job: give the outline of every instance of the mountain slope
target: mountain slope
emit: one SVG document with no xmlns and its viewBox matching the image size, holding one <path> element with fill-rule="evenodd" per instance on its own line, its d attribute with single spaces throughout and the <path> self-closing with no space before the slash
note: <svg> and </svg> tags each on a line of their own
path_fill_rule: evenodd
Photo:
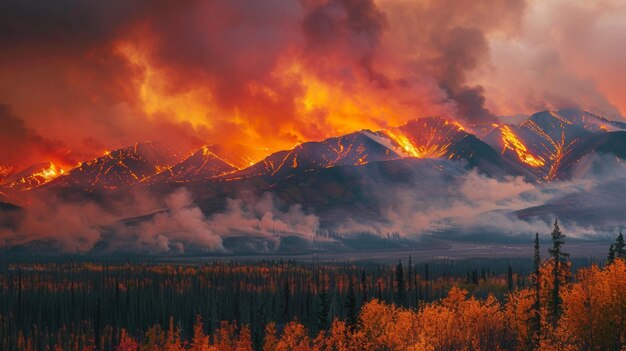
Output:
<svg viewBox="0 0 626 351">
<path fill-rule="evenodd" d="M 549 181 L 566 178 L 569 174 L 569 170 L 579 161 L 588 154 L 598 151 L 622 155 L 619 146 L 609 141 L 603 142 L 605 138 L 611 139 L 610 135 L 623 129 L 626 124 L 618 122 L 610 121 L 585 111 L 571 110 L 561 110 L 557 111 L 545 111 L 534 114 L 517 126 L 505 125 L 496 125 L 494 129 L 485 136 L 484 140 L 495 149 L 499 151 L 505 159 L 517 163 L 545 181 Z M 599 150 L 599 146 L 604 143 L 603 147 Z"/>
<path fill-rule="evenodd" d="M 365 130 L 338 137 L 330 138 L 320 142 L 308 142 L 300 144 L 291 150 L 281 151 L 273 154 L 256 164 L 241 171 L 232 174 L 227 177 L 234 178 L 260 176 L 275 178 L 283 178 L 298 173 L 307 172 L 313 170 L 345 165 L 359 165 L 379 161 L 397 159 L 403 156 L 400 149 L 394 150 L 391 142 L 382 132 L 375 133 Z"/>
<path fill-rule="evenodd" d="M 181 183 L 205 180 L 236 171 L 237 168 L 220 158 L 205 147 L 203 147 L 181 162 L 147 179 L 146 182 L 149 183 L 168 182 Z"/>
<path fill-rule="evenodd" d="M 76 187 L 88 191 L 96 189 L 116 189 L 137 183 L 161 171 L 177 162 L 176 155 L 159 143 L 153 142 L 144 142 L 125 148 L 116 150 L 96 159 L 82 163 L 62 176 L 57 178 L 48 184 L 49 187 Z"/>
</svg>

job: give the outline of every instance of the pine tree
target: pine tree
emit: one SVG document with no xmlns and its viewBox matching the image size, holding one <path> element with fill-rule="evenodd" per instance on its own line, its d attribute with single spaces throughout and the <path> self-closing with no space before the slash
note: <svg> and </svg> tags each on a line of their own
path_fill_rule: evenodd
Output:
<svg viewBox="0 0 626 351">
<path fill-rule="evenodd" d="M 347 292 L 345 307 L 347 316 L 346 321 L 349 327 L 352 329 L 356 326 L 358 315 L 356 299 L 354 287 L 354 283 L 352 277 L 349 277 L 348 291 Z"/>
<path fill-rule="evenodd" d="M 414 283 L 413 285 L 414 280 L 413 267 L 412 257 L 410 256 L 409 255 L 407 271 L 408 277 L 408 292 L 407 290 L 408 304 L 410 306 L 412 306 L 412 294 L 414 287 Z"/>
<path fill-rule="evenodd" d="M 615 252 L 616 258 L 625 259 L 626 261 L 626 251 L 624 239 L 623 234 L 620 232 L 615 241 Z"/>
<path fill-rule="evenodd" d="M 513 275 L 512 268 L 509 264 L 508 266 L 507 273 L 507 286 L 509 291 L 512 291 L 513 289 Z"/>
<path fill-rule="evenodd" d="M 401 260 L 397 264 L 395 273 L 396 286 L 395 303 L 399 306 L 403 306 L 404 304 L 405 289 L 404 272 Z"/>
<path fill-rule="evenodd" d="M 284 321 L 286 322 L 290 321 L 291 317 L 290 308 L 290 299 L 291 295 L 290 293 L 289 278 L 287 277 L 286 276 L 285 281 L 283 293 L 283 314 L 282 316 Z"/>
<path fill-rule="evenodd" d="M 369 301 L 368 291 L 367 278 L 365 272 L 365 270 L 362 270 L 361 279 L 361 286 L 363 294 L 362 303 L 364 304 Z"/>
<path fill-rule="evenodd" d="M 564 243 L 565 236 L 561 231 L 558 225 L 558 220 L 555 220 L 553 232 L 552 233 L 553 247 L 549 249 L 549 253 L 551 254 L 553 262 L 553 279 L 552 302 L 552 312 L 553 324 L 555 327 L 561 314 L 561 303 L 562 301 L 560 288 L 561 286 L 561 271 L 567 266 L 569 254 L 561 251 L 561 247 Z"/>
<path fill-rule="evenodd" d="M 533 259 L 534 267 L 534 280 L 535 300 L 533 306 L 533 313 L 535 337 L 535 346 L 538 347 L 540 339 L 541 331 L 541 301 L 540 303 L 541 295 L 540 281 L 541 271 L 541 261 L 540 246 L 538 234 L 537 232 L 534 243 L 534 255 Z"/>
<path fill-rule="evenodd" d="M 609 252 L 607 258 L 607 262 L 608 264 L 612 264 L 614 262 L 616 250 L 615 249 L 615 245 L 612 243 L 609 248 Z"/>
<path fill-rule="evenodd" d="M 325 278 L 322 277 L 318 296 L 319 300 L 317 315 L 318 323 L 318 330 L 326 330 L 329 324 L 328 320 L 330 309 L 328 298 L 328 294 L 326 290 Z"/>
</svg>

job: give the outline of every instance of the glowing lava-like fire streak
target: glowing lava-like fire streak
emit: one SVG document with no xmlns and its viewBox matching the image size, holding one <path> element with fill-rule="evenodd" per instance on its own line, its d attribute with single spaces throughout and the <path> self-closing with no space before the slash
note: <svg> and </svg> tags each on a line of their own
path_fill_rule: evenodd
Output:
<svg viewBox="0 0 626 351">
<path fill-rule="evenodd" d="M 502 135 L 503 147 L 502 154 L 504 154 L 507 149 L 512 151 L 516 153 L 520 161 L 521 161 L 530 166 L 535 168 L 545 166 L 545 161 L 541 157 L 533 155 L 522 142 L 514 133 L 509 126 L 503 125 L 495 125 L 499 127 Z"/>
<path fill-rule="evenodd" d="M 543 146 L 548 154 L 548 158 L 552 161 L 549 171 L 545 178 L 547 180 L 553 180 L 556 176 L 562 160 L 571 151 L 571 147 L 579 140 L 577 138 L 566 144 L 565 127 L 561 121 L 561 131 L 560 140 L 555 140 L 549 135 L 539 126 L 533 120 L 528 120 L 521 124 L 547 141 L 553 149 L 553 152 L 545 143 Z M 560 122 L 563 117 L 559 117 Z M 570 124 L 570 122 L 566 121 Z"/>
</svg>

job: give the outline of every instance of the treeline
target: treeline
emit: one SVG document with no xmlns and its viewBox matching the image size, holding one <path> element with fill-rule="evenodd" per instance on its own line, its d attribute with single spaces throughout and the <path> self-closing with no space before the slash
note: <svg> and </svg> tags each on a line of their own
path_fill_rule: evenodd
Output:
<svg viewBox="0 0 626 351">
<path fill-rule="evenodd" d="M 606 267 L 594 266 L 579 269 L 575 276 L 571 275 L 572 263 L 563 249 L 564 238 L 556 223 L 548 258 L 543 261 L 537 236 L 534 261 L 444 261 L 415 264 L 411 259 L 392 265 L 371 262 L 307 263 L 288 261 L 263 261 L 254 263 L 218 262 L 203 265 L 70 263 L 0 263 L 0 350 L 14 350 L 309 350 L 517 350 L 556 349 L 619 350 L 624 347 L 626 273 L 623 235 L 619 236 L 609 250 Z"/>
</svg>

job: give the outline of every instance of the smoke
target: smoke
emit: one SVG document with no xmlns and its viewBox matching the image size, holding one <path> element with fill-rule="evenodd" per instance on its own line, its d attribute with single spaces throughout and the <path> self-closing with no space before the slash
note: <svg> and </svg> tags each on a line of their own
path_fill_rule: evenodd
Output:
<svg viewBox="0 0 626 351">
<path fill-rule="evenodd" d="M 297 236 L 311 241 L 319 227 L 319 218 L 314 215 L 305 213 L 299 205 L 286 206 L 278 204 L 272 195 L 268 193 L 258 197 L 246 193 L 236 199 L 228 199 L 224 210 L 208 216 L 195 204 L 191 193 L 183 187 L 160 200 L 146 193 L 135 192 L 131 198 L 101 201 L 85 200 L 63 200 L 48 193 L 44 199 L 38 199 L 25 207 L 24 212 L 16 219 L 14 213 L 0 212 L 0 217 L 6 217 L 7 221 L 0 229 L 0 247 L 28 246 L 43 243 L 52 245 L 67 253 L 108 253 L 121 252 L 161 254 L 195 252 L 216 252 L 227 253 L 228 249 L 222 244 L 225 238 L 240 236 L 262 239 L 279 243 L 282 236 Z"/>
<path fill-rule="evenodd" d="M 258 197 L 246 195 L 236 199 L 228 199 L 225 210 L 207 217 L 193 202 L 191 195 L 186 189 L 181 188 L 166 198 L 167 209 L 155 215 L 153 219 L 140 223 L 137 227 L 131 226 L 118 227 L 114 230 L 124 233 L 127 237 L 137 234 L 136 242 L 130 243 L 137 252 L 162 253 L 184 253 L 188 250 L 196 251 L 228 253 L 228 249 L 223 246 L 223 239 L 242 235 L 249 238 L 259 238 L 279 242 L 282 235 L 297 236 L 311 240 L 319 226 L 319 219 L 311 214 L 305 214 L 299 205 L 292 205 L 284 212 L 275 203 L 274 198 L 268 193 Z"/>
<path fill-rule="evenodd" d="M 12 168 L 18 170 L 44 158 L 51 161 L 66 164 L 75 162 L 63 142 L 54 140 L 47 139 L 32 129 L 26 126 L 24 120 L 14 115 L 8 105 L 0 104 L 0 142 L 0 170 Z M 0 180 L 6 175 L 0 171 Z"/>
<path fill-rule="evenodd" d="M 363 0 L 272 0 L 261 5 L 253 1 L 216 2 L 199 0 L 176 5 L 161 1 L 113 2 L 106 3 L 65 1 L 51 6 L 43 2 L 9 1 L 0 17 L 4 29 L 0 33 L 0 75 L 0 100 L 6 101 L 31 129 L 49 139 L 60 140 L 81 160 L 143 140 L 160 140 L 187 150 L 207 143 L 223 157 L 241 166 L 260 159 L 270 152 L 291 147 L 296 143 L 323 138 L 366 128 L 375 130 L 429 114 L 444 114 L 475 122 L 490 120 L 494 115 L 485 108 L 486 97 L 481 87 L 469 81 L 468 74 L 489 59 L 490 34 L 513 32 L 524 13 L 524 1 L 490 1 L 483 3 L 381 1 Z M 48 161 L 46 156 L 34 154 L 32 158 Z"/>
<path fill-rule="evenodd" d="M 378 201 L 382 214 L 381 218 L 368 220 L 352 218 L 339 226 L 338 231 L 345 234 L 361 232 L 373 232 L 383 236 L 390 233 L 397 233 L 408 238 L 417 238 L 432 235 L 441 235 L 446 238 L 453 239 L 459 236 L 470 236 L 480 240 L 489 240 L 495 237 L 505 240 L 517 236 L 527 236 L 534 233 L 550 233 L 553 221 L 557 218 L 561 219 L 561 226 L 572 238 L 591 238 L 604 235 L 626 227 L 626 223 L 620 215 L 624 211 L 623 200 L 624 166 L 613 156 L 594 155 L 588 160 L 582 160 L 573 172 L 574 176 L 571 180 L 540 184 L 529 183 L 521 177 L 507 177 L 503 179 L 495 179 L 484 176 L 473 170 L 456 178 L 446 186 L 438 185 L 436 193 L 426 189 L 388 184 L 381 185 L 386 191 L 377 193 Z M 571 203 L 580 204 L 572 208 Z"/>
<path fill-rule="evenodd" d="M 509 115 L 521 113 L 530 114 L 542 109 L 576 108 L 587 109 L 611 118 L 619 119 L 626 115 L 623 62 L 626 58 L 626 51 L 622 44 L 626 38 L 626 7 L 622 1 L 600 0 L 582 3 L 558 0 L 530 2 L 516 37 L 494 37 L 490 39 L 492 58 L 489 64 L 473 72 L 471 78 L 484 86 L 488 107 L 500 114 Z"/>
</svg>

